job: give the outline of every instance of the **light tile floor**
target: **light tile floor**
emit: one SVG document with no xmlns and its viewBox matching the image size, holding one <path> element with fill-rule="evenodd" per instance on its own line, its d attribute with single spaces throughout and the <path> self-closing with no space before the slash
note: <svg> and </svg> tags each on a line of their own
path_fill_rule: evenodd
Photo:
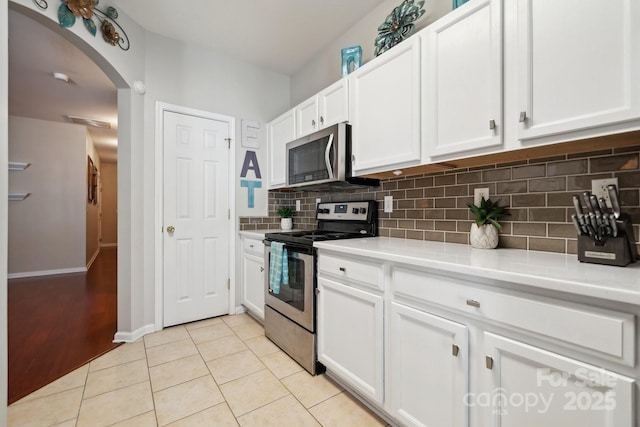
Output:
<svg viewBox="0 0 640 427">
<path fill-rule="evenodd" d="M 47 427 L 124 426 L 142 427 L 151 426 L 261 426 L 297 427 L 312 426 L 386 426 L 384 422 L 324 375 L 311 376 L 265 337 L 262 326 L 246 314 L 215 318 L 170 328 L 146 336 L 137 342 L 123 345 L 13 404 L 8 409 L 8 427 L 39 426 Z"/>
</svg>

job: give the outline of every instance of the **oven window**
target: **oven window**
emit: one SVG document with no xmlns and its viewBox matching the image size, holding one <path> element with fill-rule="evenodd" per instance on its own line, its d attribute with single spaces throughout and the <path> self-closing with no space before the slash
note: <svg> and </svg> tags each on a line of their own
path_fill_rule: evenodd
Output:
<svg viewBox="0 0 640 427">
<path fill-rule="evenodd" d="M 292 306 L 300 311 L 304 311 L 305 287 L 305 261 L 297 256 L 295 252 L 289 251 L 288 261 L 289 281 L 288 285 L 281 284 L 279 294 L 270 294 L 274 297 Z"/>
</svg>

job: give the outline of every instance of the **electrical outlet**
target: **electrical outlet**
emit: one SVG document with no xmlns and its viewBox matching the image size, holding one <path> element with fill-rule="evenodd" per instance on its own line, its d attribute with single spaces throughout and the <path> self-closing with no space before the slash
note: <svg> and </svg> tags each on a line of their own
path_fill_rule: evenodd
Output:
<svg viewBox="0 0 640 427">
<path fill-rule="evenodd" d="M 393 196 L 384 196 L 384 212 L 387 213 L 392 213 L 393 211 Z"/>
<path fill-rule="evenodd" d="M 296 200 L 295 203 L 295 209 L 297 212 L 301 210 L 301 202 L 300 200 Z"/>
<path fill-rule="evenodd" d="M 592 180 L 592 189 L 591 193 L 599 199 L 604 198 L 608 207 L 612 207 L 609 197 L 607 186 L 613 184 L 618 188 L 618 178 L 608 178 L 604 179 Z"/>
<path fill-rule="evenodd" d="M 489 188 L 477 188 L 475 189 L 474 190 L 474 205 L 479 206 L 480 206 L 482 197 L 486 200 L 490 199 L 489 198 Z"/>
</svg>

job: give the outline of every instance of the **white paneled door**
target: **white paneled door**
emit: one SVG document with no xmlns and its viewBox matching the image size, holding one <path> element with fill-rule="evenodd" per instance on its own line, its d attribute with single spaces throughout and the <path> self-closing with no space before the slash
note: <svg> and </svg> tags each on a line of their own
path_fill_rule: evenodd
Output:
<svg viewBox="0 0 640 427">
<path fill-rule="evenodd" d="M 204 118 L 165 111 L 163 131 L 164 135 L 164 228 L 163 232 L 164 308 L 164 327 L 229 313 L 229 225 L 229 146 L 230 122 Z"/>
</svg>

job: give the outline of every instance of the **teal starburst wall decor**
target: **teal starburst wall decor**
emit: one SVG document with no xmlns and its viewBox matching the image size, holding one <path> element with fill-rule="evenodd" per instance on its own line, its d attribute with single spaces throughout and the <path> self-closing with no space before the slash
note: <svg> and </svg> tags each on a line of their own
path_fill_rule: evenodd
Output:
<svg viewBox="0 0 640 427">
<path fill-rule="evenodd" d="M 375 49 L 374 54 L 377 56 L 386 51 L 410 36 L 415 28 L 414 22 L 426 12 L 423 8 L 425 1 L 419 1 L 414 3 L 414 0 L 405 0 L 392 11 L 378 28 L 379 33 L 375 40 Z"/>
<path fill-rule="evenodd" d="M 97 33 L 97 28 L 94 18 L 98 20 L 103 38 L 106 42 L 114 46 L 118 46 L 123 50 L 127 50 L 131 47 L 126 33 L 116 20 L 118 17 L 118 12 L 114 7 L 110 6 L 103 10 L 97 7 L 99 0 L 62 0 L 58 8 L 58 19 L 61 27 L 66 28 L 73 26 L 78 18 L 82 19 L 85 27 L 94 37 Z M 42 10 L 46 10 L 49 3 L 45 0 L 33 0 L 34 4 Z"/>
</svg>

